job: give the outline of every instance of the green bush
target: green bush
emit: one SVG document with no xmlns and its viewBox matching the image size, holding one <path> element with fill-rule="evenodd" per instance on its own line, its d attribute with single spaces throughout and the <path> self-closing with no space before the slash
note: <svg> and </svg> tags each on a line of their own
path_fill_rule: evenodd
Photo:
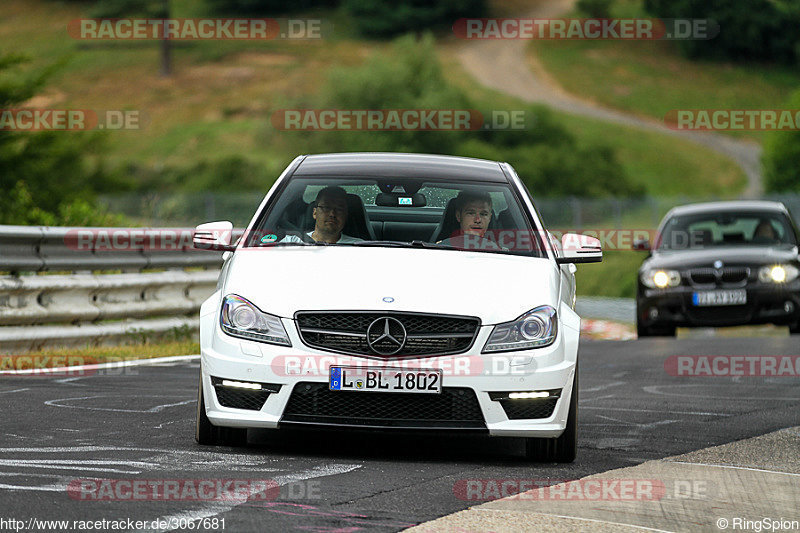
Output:
<svg viewBox="0 0 800 533">
<path fill-rule="evenodd" d="M 684 54 L 692 58 L 706 58 L 719 60 L 772 62 L 795 65 L 800 57 L 800 11 L 795 0 L 645 0 L 645 8 L 655 16 L 663 18 L 690 18 L 713 19 L 720 27 L 719 36 L 709 40 L 680 40 L 677 44 Z"/>
<path fill-rule="evenodd" d="M 206 3 L 213 13 L 223 15 L 256 15 L 267 16 L 292 12 L 296 12 L 319 7 L 329 7 L 331 8 L 339 6 L 340 0 L 295 0 L 291 2 L 287 2 L 284 0 L 206 0 Z"/>
<path fill-rule="evenodd" d="M 612 195 L 627 196 L 643 194 L 643 189 L 631 182 L 611 149 L 600 145 L 580 148 L 573 137 L 557 122 L 545 107 L 532 106 L 525 109 L 525 128 L 469 131 L 341 131 L 287 132 L 300 151 L 325 152 L 338 151 L 388 151 L 451 154 L 511 162 L 526 184 L 540 196 L 605 196 Z M 408 36 L 397 39 L 388 52 L 375 54 L 362 66 L 336 69 L 332 71 L 318 102 L 311 103 L 313 107 L 324 109 L 352 109 L 369 110 L 392 109 L 485 109 L 493 106 L 471 101 L 461 90 L 448 83 L 443 74 L 432 38 L 428 34 L 420 39 Z"/>
<path fill-rule="evenodd" d="M 125 188 L 125 182 L 106 171 L 99 156 L 102 150 L 104 136 L 97 133 L 50 131 L 37 133 L 0 130 L 0 192 L 0 224 L 67 224 L 79 219 L 89 224 L 102 224 L 109 221 L 108 214 L 95 209 L 95 194 Z M 31 98 L 42 86 L 52 69 L 34 73 L 25 72 L 21 67 L 27 60 L 20 56 L 0 55 L 0 108 L 14 108 Z"/>
<path fill-rule="evenodd" d="M 765 174 L 765 184 L 768 192 L 800 192 L 800 147 L 800 131 L 777 131 L 770 134 L 767 139 L 765 145 L 763 159 Z M 800 109 L 800 91 L 796 91 L 785 108 L 790 109 Z"/>
<path fill-rule="evenodd" d="M 139 192 L 157 191 L 162 192 L 205 192 L 210 191 L 223 193 L 240 191 L 265 190 L 273 183 L 277 176 L 268 169 L 241 156 L 234 155 L 216 159 L 202 160 L 190 166 L 166 166 L 152 167 L 129 165 L 126 172 L 134 178 Z"/>
<path fill-rule="evenodd" d="M 580 11 L 593 18 L 609 18 L 611 15 L 611 10 L 614 0 L 578 0 L 576 6 Z"/>
<path fill-rule="evenodd" d="M 486 0 L 343 0 L 343 7 L 353 17 L 357 30 L 363 35 L 374 37 L 389 37 L 411 32 L 420 32 L 427 29 L 451 27 L 458 18 L 475 18 L 485 16 L 486 10 Z"/>
</svg>

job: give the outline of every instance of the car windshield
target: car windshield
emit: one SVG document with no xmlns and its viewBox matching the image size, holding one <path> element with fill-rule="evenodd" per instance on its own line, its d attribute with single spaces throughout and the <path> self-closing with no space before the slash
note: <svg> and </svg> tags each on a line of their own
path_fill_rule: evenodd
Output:
<svg viewBox="0 0 800 533">
<path fill-rule="evenodd" d="M 486 252 L 545 257 L 538 231 L 531 227 L 530 219 L 509 184 L 428 180 L 423 178 L 337 178 L 293 177 L 259 216 L 257 223 L 245 242 L 247 247 L 344 245 L 349 246 L 408 247 Z"/>
<path fill-rule="evenodd" d="M 778 212 L 750 212 L 729 211 L 686 215 L 673 217 L 667 221 L 661 235 L 659 249 L 679 250 L 726 246 L 757 246 L 792 245 L 796 244 L 790 220 L 783 214 Z"/>
</svg>

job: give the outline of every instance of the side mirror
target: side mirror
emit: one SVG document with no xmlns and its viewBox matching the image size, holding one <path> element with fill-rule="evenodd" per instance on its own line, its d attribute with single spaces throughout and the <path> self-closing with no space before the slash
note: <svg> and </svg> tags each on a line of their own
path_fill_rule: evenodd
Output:
<svg viewBox="0 0 800 533">
<path fill-rule="evenodd" d="M 589 236 L 571 233 L 567 233 L 562 236 L 562 257 L 557 258 L 557 264 L 602 262 L 602 252 L 601 243 L 599 239 Z"/>
<path fill-rule="evenodd" d="M 632 245 L 632 249 L 636 251 L 650 251 L 651 247 L 648 239 L 644 238 L 645 239 L 637 239 L 633 241 Z"/>
<path fill-rule="evenodd" d="M 197 226 L 193 235 L 193 246 L 198 249 L 206 250 L 227 251 L 235 251 L 236 245 L 232 244 L 233 224 L 229 221 L 218 221 L 202 224 Z"/>
</svg>

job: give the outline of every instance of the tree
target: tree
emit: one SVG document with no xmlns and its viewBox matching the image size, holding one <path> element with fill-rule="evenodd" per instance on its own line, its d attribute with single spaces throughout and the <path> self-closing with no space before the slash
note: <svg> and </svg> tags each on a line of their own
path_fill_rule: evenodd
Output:
<svg viewBox="0 0 800 533">
<path fill-rule="evenodd" d="M 89 206 L 94 213 L 93 221 L 108 221 L 107 215 L 97 210 L 94 201 L 95 194 L 119 187 L 121 183 L 107 174 L 97 156 L 102 146 L 103 136 L 97 133 L 82 133 L 66 131 L 53 131 L 36 133 L 0 130 L 0 189 L 6 193 L 0 196 L 0 224 L 50 224 L 65 223 L 67 213 L 74 213 Z M 52 67 L 33 74 L 22 72 L 20 67 L 27 61 L 22 55 L 0 55 L 0 109 L 12 109 L 19 106 L 36 94 L 52 71 Z"/>
<path fill-rule="evenodd" d="M 800 59 L 800 34 L 797 30 L 800 25 L 800 11 L 795 0 L 645 0 L 645 9 L 653 15 L 663 18 L 694 18 L 714 20 L 720 27 L 720 34 L 711 40 L 678 40 L 679 49 L 688 57 L 742 61 L 763 61 L 795 65 Z"/>
<path fill-rule="evenodd" d="M 765 174 L 766 189 L 770 192 L 800 192 L 800 149 L 800 131 L 793 130 L 791 131 L 777 131 L 770 134 L 765 144 L 763 159 Z M 796 91 L 791 98 L 785 109 L 800 109 L 800 91 Z"/>
<path fill-rule="evenodd" d="M 427 29 L 451 27 L 457 19 L 466 17 L 473 18 L 484 17 L 487 10 L 486 0 L 343 0 L 343 6 L 354 19 L 358 30 L 361 34 L 374 37 L 389 37 L 411 32 L 419 33 Z"/>
</svg>

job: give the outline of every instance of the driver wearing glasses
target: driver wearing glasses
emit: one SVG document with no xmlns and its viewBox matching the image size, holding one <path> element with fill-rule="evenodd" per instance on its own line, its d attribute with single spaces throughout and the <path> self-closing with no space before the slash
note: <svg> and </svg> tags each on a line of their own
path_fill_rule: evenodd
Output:
<svg viewBox="0 0 800 533">
<path fill-rule="evenodd" d="M 314 230 L 305 234 L 315 242 L 336 243 L 352 243 L 359 242 L 363 240 L 341 233 L 348 218 L 347 193 L 343 188 L 336 186 L 328 186 L 318 192 L 312 214 L 315 221 L 315 226 Z M 280 242 L 305 242 L 301 238 L 295 235 L 288 235 Z"/>
</svg>

